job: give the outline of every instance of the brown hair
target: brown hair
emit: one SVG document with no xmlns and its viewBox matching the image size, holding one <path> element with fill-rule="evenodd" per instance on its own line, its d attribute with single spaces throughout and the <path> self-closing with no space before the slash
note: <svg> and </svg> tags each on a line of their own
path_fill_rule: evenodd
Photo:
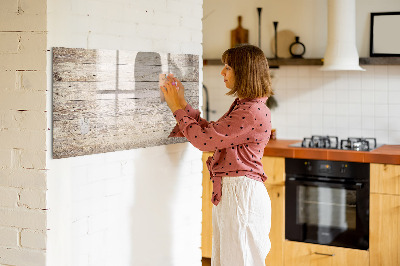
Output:
<svg viewBox="0 0 400 266">
<path fill-rule="evenodd" d="M 262 50 L 255 46 L 251 45 L 241 45 L 234 48 L 231 48 L 225 51 L 222 56 L 222 62 L 233 69 L 235 77 L 235 81 L 234 88 L 229 91 L 226 95 L 233 95 L 242 98 L 250 98 L 252 99 L 262 97 L 268 97 L 273 95 L 269 70 L 268 62 Z"/>
</svg>

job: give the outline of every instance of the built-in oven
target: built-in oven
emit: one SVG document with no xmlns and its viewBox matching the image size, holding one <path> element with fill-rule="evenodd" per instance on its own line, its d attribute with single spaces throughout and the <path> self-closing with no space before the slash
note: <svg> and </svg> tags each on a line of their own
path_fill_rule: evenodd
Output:
<svg viewBox="0 0 400 266">
<path fill-rule="evenodd" d="M 299 159 L 287 158 L 285 162 L 286 175 L 285 216 L 285 236 L 288 240 L 343 247 L 367 250 L 369 245 L 369 164 L 364 163 Z"/>
</svg>

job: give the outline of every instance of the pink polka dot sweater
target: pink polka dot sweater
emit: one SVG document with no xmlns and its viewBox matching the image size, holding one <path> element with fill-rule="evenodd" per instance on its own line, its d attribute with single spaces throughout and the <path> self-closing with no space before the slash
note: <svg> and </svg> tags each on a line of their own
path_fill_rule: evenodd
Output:
<svg viewBox="0 0 400 266">
<path fill-rule="evenodd" d="M 263 182 L 267 179 L 261 161 L 263 155 L 264 149 L 270 139 L 271 121 L 270 111 L 266 105 L 267 96 L 263 98 L 235 100 L 228 111 L 217 122 L 209 122 L 200 117 L 200 111 L 194 109 L 188 104 L 184 110 L 180 109 L 174 112 L 174 116 L 178 123 L 171 133 L 169 137 L 186 137 L 191 144 L 202 151 L 214 151 L 214 155 L 207 160 L 207 165 L 213 184 L 213 193 L 211 201 L 214 205 L 218 205 L 221 199 L 221 181 L 224 176 L 245 176 Z"/>
</svg>

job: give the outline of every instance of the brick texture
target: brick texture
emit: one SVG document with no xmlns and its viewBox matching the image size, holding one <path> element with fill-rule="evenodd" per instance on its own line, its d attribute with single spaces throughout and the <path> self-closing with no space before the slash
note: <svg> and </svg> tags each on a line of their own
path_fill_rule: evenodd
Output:
<svg viewBox="0 0 400 266">
<path fill-rule="evenodd" d="M 47 78 L 46 73 L 47 61 L 46 57 L 47 41 L 46 17 L 47 1 L 43 0 L 36 1 L 18 0 L 1 0 L 0 6 L 0 140 L 0 265 L 46 265 L 46 235 L 47 229 L 46 194 L 46 134 L 47 127 L 46 104 Z"/>
</svg>

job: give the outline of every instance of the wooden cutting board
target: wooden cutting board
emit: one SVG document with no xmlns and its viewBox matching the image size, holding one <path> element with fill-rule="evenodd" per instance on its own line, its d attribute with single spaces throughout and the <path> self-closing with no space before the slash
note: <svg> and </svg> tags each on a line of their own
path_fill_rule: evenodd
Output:
<svg viewBox="0 0 400 266">
<path fill-rule="evenodd" d="M 238 16 L 238 26 L 236 29 L 232 30 L 231 31 L 231 48 L 235 47 L 239 44 L 249 43 L 248 42 L 248 38 L 249 34 L 247 29 L 244 29 L 241 25 L 242 17 L 240 16 Z"/>
</svg>

